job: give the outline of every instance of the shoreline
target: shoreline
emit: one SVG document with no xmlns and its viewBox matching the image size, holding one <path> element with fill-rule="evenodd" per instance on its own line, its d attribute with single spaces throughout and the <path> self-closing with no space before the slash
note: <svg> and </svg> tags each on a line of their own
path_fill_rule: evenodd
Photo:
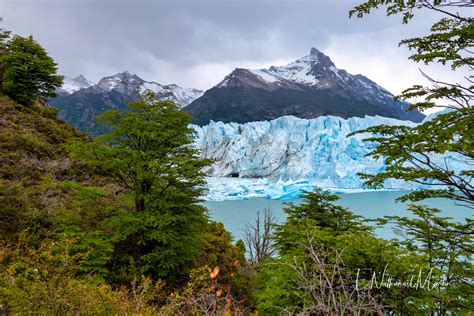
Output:
<svg viewBox="0 0 474 316">
<path fill-rule="evenodd" d="M 263 198 L 269 200 L 281 200 L 286 201 L 299 199 L 304 191 L 309 191 L 318 188 L 328 191 L 335 194 L 350 194 L 392 191 L 410 191 L 418 189 L 413 187 L 403 187 L 375 189 L 363 188 L 340 188 L 331 186 L 332 181 L 328 180 L 309 180 L 305 179 L 297 180 L 280 180 L 275 181 L 265 178 L 242 178 L 220 177 L 206 177 L 206 189 L 205 193 L 202 197 L 204 201 L 246 200 L 256 198 Z"/>
</svg>

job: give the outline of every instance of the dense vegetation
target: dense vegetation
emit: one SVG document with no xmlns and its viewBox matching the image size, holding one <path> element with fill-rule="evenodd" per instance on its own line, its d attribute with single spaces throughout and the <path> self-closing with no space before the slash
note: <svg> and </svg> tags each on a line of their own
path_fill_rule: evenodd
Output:
<svg viewBox="0 0 474 316">
<path fill-rule="evenodd" d="M 191 118 L 171 101 L 156 101 L 154 95 L 150 95 L 145 99 L 137 102 L 129 103 L 130 111 L 109 110 L 98 118 L 113 130 L 110 133 L 97 138 L 96 142 L 76 144 L 73 149 L 80 157 L 112 179 L 133 200 L 133 209 L 114 219 L 112 224 L 120 233 L 116 237 L 117 246 L 113 254 L 114 269 L 123 270 L 122 264 L 127 266 L 121 279 L 128 280 L 133 270 L 137 270 L 170 283 L 181 280 L 184 274 L 188 273 L 203 250 L 207 221 L 205 208 L 198 203 L 203 191 L 204 182 L 202 168 L 210 162 L 199 157 L 197 151 L 192 146 L 192 130 L 189 126 Z M 116 273 L 113 278 L 120 278 Z"/>
<path fill-rule="evenodd" d="M 184 300 L 180 291 L 190 291 L 189 287 L 198 286 L 199 291 L 209 276 L 207 265 L 221 266 L 220 278 L 228 278 L 231 270 L 244 270 L 243 246 L 235 247 L 222 225 L 208 221 L 203 208 L 197 203 L 202 179 L 198 167 L 207 162 L 192 156 L 192 149 L 183 145 L 189 141 L 188 116 L 176 110 L 171 102 L 158 102 L 145 108 L 141 104 L 130 105 L 140 113 L 131 112 L 125 116 L 129 119 L 132 114 L 147 115 L 153 110 L 157 119 L 148 122 L 157 125 L 157 134 L 161 134 L 163 143 L 158 145 L 159 150 L 169 146 L 166 152 L 133 152 L 132 147 L 107 146 L 94 141 L 55 118 L 56 111 L 45 104 L 36 104 L 26 107 L 1 95 L 1 153 L 0 212 L 1 256 L 0 303 L 3 312 L 72 313 L 76 311 L 106 313 L 113 310 L 125 313 L 150 308 L 150 304 L 143 300 L 142 307 L 135 300 L 150 294 L 151 289 L 159 294 L 149 300 L 160 306 L 167 302 L 166 294 L 175 292 L 172 302 Z M 146 159 L 152 156 L 164 154 L 163 163 L 177 165 L 172 173 L 168 166 L 159 173 L 152 174 L 146 167 L 153 168 L 164 167 Z M 122 163 L 134 169 L 136 178 L 112 173 L 121 171 Z M 141 182 L 130 189 L 120 186 L 120 177 Z M 85 149 L 100 156 L 101 161 L 80 158 Z M 139 138 L 153 132 L 149 124 L 141 135 L 138 128 L 135 135 Z M 143 181 L 151 181 L 149 177 L 154 178 L 148 191 L 143 192 Z M 162 118 L 166 124 L 173 124 L 176 134 L 159 123 Z M 196 277 L 201 283 L 186 285 L 190 277 Z M 179 121 L 187 130 L 179 132 Z M 119 142 L 125 138 L 114 134 Z M 128 161 L 120 161 L 118 157 L 126 157 Z M 231 263 L 236 260 L 242 261 L 239 265 Z"/>
<path fill-rule="evenodd" d="M 56 111 L 40 99 L 52 91 L 32 85 L 29 94 L 23 94 L 24 77 L 38 83 L 43 71 L 57 79 L 52 63 L 36 63 L 39 72 L 9 74 L 8 50 L 14 41 L 35 47 L 36 52 L 45 52 L 33 39 L 20 39 L 2 31 L 1 57 L 2 79 L 14 89 L 1 89 L 0 97 L 0 314 L 121 314 L 165 315 L 282 314 L 326 315 L 358 314 L 415 315 L 467 315 L 474 309 L 472 222 L 458 223 L 439 215 L 439 210 L 412 203 L 407 217 L 387 217 L 377 220 L 378 225 L 393 224 L 401 234 L 399 239 L 387 240 L 377 237 L 373 231 L 374 224 L 335 204 L 338 197 L 319 190 L 306 193 L 300 205 L 289 204 L 285 210 L 288 216 L 285 222 L 276 225 L 268 211 L 256 224 L 248 226 L 246 246 L 241 240 L 235 243 L 222 224 L 210 221 L 200 201 L 204 183 L 201 168 L 207 164 L 191 146 L 193 134 L 188 127 L 191 118 L 169 101 L 157 101 L 150 95 L 130 104 L 130 111 L 108 111 L 99 118 L 111 132 L 95 139 L 77 131 L 56 118 Z M 472 170 L 457 171 L 433 164 L 429 157 L 433 154 L 455 153 L 469 164 L 473 159 L 471 86 L 436 90 L 439 86 L 426 91 L 431 100 L 468 101 L 460 106 L 449 105 L 452 111 L 414 128 L 378 126 L 368 131 L 376 133 L 369 140 L 379 144 L 371 155 L 386 158 L 389 166 L 383 173 L 365 176 L 369 186 L 379 186 L 391 178 L 427 183 L 427 189 L 405 196 L 402 200 L 416 202 L 431 197 L 444 197 L 464 204 L 469 212 L 473 205 Z M 472 18 L 466 24 L 444 22 L 428 37 L 405 42 L 419 49 L 413 59 L 431 62 L 442 56 L 441 62 L 452 62 L 455 68 L 472 65 L 472 59 L 459 57 L 449 35 L 437 36 L 438 32 L 453 31 L 462 51 L 473 37 L 465 28 L 472 29 Z M 388 5 L 389 13 L 408 12 L 407 20 L 412 17 L 411 2 L 371 1 L 353 11 L 362 16 L 378 6 Z M 444 39 L 451 44 L 425 45 L 430 38 L 438 42 Z M 35 58 L 51 61 L 47 54 L 35 54 Z M 429 101 L 414 106 L 435 106 Z M 246 247 L 251 255 L 250 261 L 245 258 Z M 408 90 L 403 96 L 410 97 L 414 90 Z"/>
</svg>

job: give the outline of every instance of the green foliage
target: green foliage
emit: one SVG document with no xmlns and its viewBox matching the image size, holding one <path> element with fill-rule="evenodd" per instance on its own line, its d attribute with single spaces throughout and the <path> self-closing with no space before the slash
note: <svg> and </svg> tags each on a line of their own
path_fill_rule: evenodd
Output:
<svg viewBox="0 0 474 316">
<path fill-rule="evenodd" d="M 62 314 L 74 313 L 70 308 L 92 313 L 104 313 L 110 306 L 104 301 L 113 301 L 113 292 L 109 286 L 96 284 L 103 279 L 105 263 L 110 256 L 110 243 L 104 236 L 105 232 L 100 225 L 101 221 L 121 208 L 120 201 L 114 193 L 114 185 L 95 173 L 81 161 L 70 157 L 64 146 L 68 141 L 87 142 L 89 138 L 53 117 L 45 104 L 37 103 L 29 107 L 20 106 L 5 96 L 0 96 L 0 222 L 0 287 L 1 307 L 12 313 L 50 312 L 55 311 Z"/>
<path fill-rule="evenodd" d="M 111 177 L 134 200 L 134 210 L 112 218 L 108 222 L 108 227 L 115 232 L 113 238 L 116 245 L 111 266 L 113 270 L 125 269 L 121 280 L 116 274 L 109 276 L 119 282 L 125 281 L 132 268 L 156 278 L 161 278 L 172 283 L 181 280 L 194 265 L 197 257 L 203 248 L 207 221 L 206 209 L 199 204 L 204 182 L 202 168 L 210 161 L 199 158 L 198 153 L 191 145 L 193 141 L 193 130 L 187 126 L 192 119 L 171 101 L 157 101 L 150 95 L 144 99 L 129 104 L 131 111 L 107 111 L 99 117 L 100 121 L 111 128 L 111 133 L 97 137 L 97 141 L 89 144 L 79 143 L 74 146 L 75 152 L 105 175 Z"/>
<path fill-rule="evenodd" d="M 467 84 L 451 83 L 433 79 L 423 73 L 425 77 L 431 81 L 431 87 L 416 85 L 404 91 L 399 97 L 404 98 L 420 97 L 425 99 L 411 106 L 422 110 L 438 106 L 450 108 L 451 112 L 444 113 L 415 127 L 399 126 L 375 126 L 356 133 L 368 132 L 372 134 L 366 141 L 375 142 L 376 147 L 369 155 L 376 159 L 385 159 L 386 169 L 377 174 L 361 174 L 369 187 L 382 187 L 387 179 L 397 179 L 426 185 L 424 189 L 401 196 L 400 201 L 421 201 L 428 198 L 448 198 L 470 209 L 474 208 L 474 188 L 472 184 L 474 173 L 471 167 L 474 161 L 474 140 L 472 100 L 474 96 L 471 76 L 466 75 Z M 467 217 L 465 223 L 455 223 L 451 219 L 439 216 L 439 210 L 411 204 L 410 209 L 414 217 L 389 216 L 380 220 L 381 224 L 394 223 L 401 235 L 401 245 L 410 252 L 410 257 L 417 259 L 410 265 L 430 271 L 439 276 L 448 284 L 433 291 L 420 289 L 400 302 L 409 305 L 408 309 L 402 304 L 396 304 L 398 310 L 409 313 L 420 312 L 439 315 L 454 314 L 466 314 L 472 310 L 472 285 L 473 279 L 472 252 L 473 221 Z M 474 42 L 474 20 L 468 10 L 466 16 L 461 15 L 463 9 L 472 8 L 472 3 L 459 2 L 433 1 L 414 1 L 370 0 L 354 8 L 350 13 L 361 17 L 382 6 L 386 6 L 387 15 L 402 13 L 404 24 L 414 17 L 414 9 L 428 9 L 444 16 L 432 26 L 430 35 L 403 40 L 401 44 L 416 52 L 409 59 L 427 64 L 435 62 L 450 66 L 452 70 L 472 70 L 474 62 L 472 47 Z M 467 166 L 464 170 L 456 170 L 452 168 L 448 156 L 444 161 L 432 159 L 450 155 Z M 412 310 L 411 306 L 419 306 L 418 310 Z M 455 13 L 449 7 L 457 8 Z"/>
<path fill-rule="evenodd" d="M 56 219 L 56 215 L 61 216 L 69 204 L 67 199 L 71 197 L 69 188 L 60 184 L 67 179 L 79 182 L 84 182 L 84 175 L 90 171 L 82 162 L 70 159 L 67 152 L 62 149 L 63 144 L 72 139 L 84 141 L 88 138 L 77 132 L 62 122 L 42 115 L 42 106 L 26 107 L 19 106 L 6 97 L 0 96 L 0 130 L 0 214 L 1 220 L 0 233 L 4 242 L 13 242 L 19 238 L 28 238 L 33 246 L 44 238 L 52 235 L 56 228 L 53 223 Z M 98 176 L 87 174 L 89 185 L 98 180 Z M 97 213 L 102 211 L 96 206 Z"/>
<path fill-rule="evenodd" d="M 431 197 L 439 197 L 452 199 L 472 206 L 474 202 L 474 192 L 471 183 L 474 175 L 472 170 L 454 170 L 448 161 L 439 164 L 433 160 L 432 156 L 456 153 L 468 165 L 474 161 L 474 117 L 472 108 L 466 108 L 440 115 L 426 122 L 415 127 L 399 126 L 375 126 L 355 133 L 367 132 L 373 135 L 364 140 L 370 142 L 374 142 L 378 145 L 368 154 L 376 159 L 385 158 L 386 167 L 383 171 L 375 175 L 367 174 L 360 174 L 362 178 L 367 179 L 365 184 L 370 187 L 382 187 L 385 180 L 393 178 L 436 187 L 415 191 L 400 198 L 401 201 L 418 201 Z"/>
<path fill-rule="evenodd" d="M 453 3 L 452 5 L 443 0 L 424 0 L 420 1 L 414 0 L 369 0 L 361 4 L 356 6 L 348 12 L 351 18 L 354 14 L 359 18 L 361 18 L 368 14 L 370 14 L 372 10 L 382 7 L 386 7 L 386 12 L 387 16 L 398 14 L 402 14 L 402 20 L 405 25 L 414 17 L 414 10 L 426 8 L 445 13 L 450 14 L 445 8 L 450 6 L 469 7 L 469 3 L 465 5 L 461 2 Z M 451 16 L 464 19 L 464 18 L 460 17 L 458 13 L 452 13 Z"/>
<path fill-rule="evenodd" d="M 379 311 L 410 314 L 435 312 L 441 314 L 448 312 L 464 313 L 472 308 L 469 298 L 472 294 L 472 265 L 471 261 L 472 241 L 469 234 L 470 224 L 458 224 L 436 214 L 440 211 L 419 206 L 412 206 L 413 217 L 387 217 L 378 221 L 383 225 L 388 223 L 396 224 L 396 230 L 402 234 L 402 241 L 386 240 L 373 236 L 369 229 L 347 210 L 332 204 L 338 198 L 318 191 L 305 198 L 303 205 L 299 207 L 292 205 L 285 210 L 289 215 L 286 222 L 276 228 L 275 242 L 279 250 L 279 257 L 267 260 L 256 278 L 255 294 L 259 311 L 268 314 L 292 313 L 314 311 L 339 304 L 325 301 L 327 296 L 337 290 L 335 299 L 345 303 L 341 305 L 352 311 L 357 310 L 369 312 Z M 394 281 L 409 281 L 421 273 L 423 281 L 431 273 L 431 283 L 442 281 L 448 285 L 420 288 L 408 285 L 378 286 L 373 283 L 390 278 Z"/>
<path fill-rule="evenodd" d="M 41 45 L 36 42 L 32 37 L 27 38 L 15 36 L 11 39 L 9 39 L 5 47 L 5 51 L 0 56 L 0 62 L 3 76 L 0 80 L 2 82 L 1 91 L 23 105 L 33 105 L 38 98 L 55 96 L 54 90 L 61 86 L 63 81 L 63 77 L 56 74 L 57 70 L 57 66 Z"/>
<path fill-rule="evenodd" d="M 208 225 L 206 209 L 200 204 L 204 181 L 201 169 L 210 161 L 201 159 L 192 146 L 193 138 L 189 116 L 178 109 L 172 102 L 150 103 L 151 97 L 131 105 L 132 112 L 108 112 L 101 119 L 112 131 L 95 142 L 55 118 L 57 111 L 38 98 L 48 96 L 58 82 L 40 71 L 55 70 L 55 66 L 40 46 L 31 39 L 16 37 L 10 40 L 8 32 L 0 30 L 0 74 L 4 69 L 2 92 L 29 106 L 23 106 L 0 93 L 0 314 L 51 313 L 65 315 L 82 313 L 89 314 L 135 314 L 152 315 L 171 306 L 179 309 L 182 305 L 173 305 L 169 291 L 179 292 L 189 278 L 193 281 L 192 268 L 212 262 L 222 267 L 218 285 L 227 294 L 221 297 L 220 309 L 224 311 L 231 305 L 238 309 L 242 301 L 250 304 L 251 270 L 245 263 L 243 242 L 234 247 L 230 235 L 220 223 Z M 207 274 L 206 286 L 195 297 L 212 304 L 214 298 L 207 295 L 208 287 L 217 285 Z M 28 65 L 46 69 L 28 69 L 30 78 L 21 78 Z M 165 279 L 168 283 L 158 280 L 155 284 L 142 274 Z M 34 84 L 35 76 L 52 82 Z M 208 293 L 219 294 L 217 287 Z"/>
<path fill-rule="evenodd" d="M 208 226 L 208 229 L 205 235 L 205 247 L 199 260 L 199 265 L 213 267 L 218 266 L 220 270 L 217 281 L 222 284 L 228 284 L 230 281 L 233 285 L 230 291 L 234 299 L 240 302 L 245 302 L 245 305 L 251 305 L 253 302 L 252 291 L 254 286 L 253 282 L 254 272 L 252 268 L 246 260 L 245 255 L 245 246 L 242 240 L 237 241 L 234 246 L 232 242 L 232 236 L 225 228 L 223 224 L 219 222 L 211 221 Z"/>
<path fill-rule="evenodd" d="M 0 178 L 0 313 L 15 314 L 36 313 L 70 315 L 79 313 L 104 315 L 113 314 L 132 314 L 155 315 L 165 304 L 169 291 L 180 292 L 180 284 L 169 283 L 166 293 L 162 280 L 155 283 L 140 274 L 143 262 L 132 257 L 157 240 L 168 239 L 168 244 L 159 245 L 164 256 L 194 265 L 201 265 L 198 259 L 214 257 L 222 267 L 222 282 L 229 279 L 233 259 L 243 260 L 234 270 L 232 295 L 247 300 L 248 272 L 243 259 L 244 248 L 232 246 L 230 234 L 218 223 L 208 226 L 203 207 L 186 205 L 190 200 L 198 201 L 199 188 L 190 188 L 191 196 L 179 191 L 187 188 L 182 177 L 164 191 L 167 196 L 145 195 L 145 205 L 149 213 L 136 214 L 134 194 L 117 185 L 105 170 L 91 167 L 92 161 L 88 164 L 69 152 L 73 142 L 76 149 L 83 150 L 105 145 L 90 142 L 90 138 L 51 116 L 47 107 L 38 103 L 30 107 L 20 106 L 7 97 L 0 95 Z M 184 269 L 168 278 L 184 282 L 190 274 Z M 124 286 L 113 286 L 105 280 L 124 280 Z M 132 235 L 143 239 L 144 243 L 133 243 Z M 177 122 L 165 115 L 166 120 Z M 221 308 L 226 305 L 224 296 Z M 184 161 L 180 167 L 186 170 Z M 186 258 L 191 252 L 194 257 Z M 195 224 L 201 227 L 189 227 Z M 129 253 L 127 246 L 133 249 Z"/>
<path fill-rule="evenodd" d="M 443 63 L 441 64 L 451 63 L 451 68 L 454 70 L 460 67 L 474 64 L 474 57 L 466 56 L 462 52 L 474 45 L 474 18 L 470 17 L 464 18 L 457 16 L 454 19 L 450 18 L 444 18 L 435 23 L 431 29 L 431 34 L 425 37 L 407 39 L 400 42 L 401 45 L 407 45 L 408 48 L 417 52 L 409 58 L 418 63 L 420 61 L 426 64 L 433 62 Z"/>
<path fill-rule="evenodd" d="M 231 279 L 228 283 L 223 283 L 216 278 L 220 273 L 217 268 L 211 269 L 206 266 L 191 270 L 188 283 L 184 286 L 182 290 L 171 293 L 168 297 L 166 303 L 160 309 L 160 315 L 247 315 L 247 312 L 242 305 L 242 301 L 235 299 L 230 292 L 232 286 L 234 285 Z"/>
<path fill-rule="evenodd" d="M 370 279 L 372 271 L 381 272 L 387 264 L 392 262 L 392 257 L 401 255 L 402 251 L 389 242 L 373 236 L 370 228 L 364 225 L 360 217 L 355 215 L 348 210 L 333 203 L 339 198 L 317 188 L 314 192 L 307 192 L 300 205 L 289 204 L 285 211 L 288 215 L 284 224 L 276 225 L 274 238 L 279 257 L 264 262 L 262 271 L 257 277 L 260 283 L 256 289 L 259 310 L 266 313 L 275 314 L 290 310 L 304 310 L 314 303 L 313 299 L 299 281 L 301 275 L 294 267 L 303 266 L 307 269 L 317 268 L 308 251 L 308 244 L 314 245 L 320 249 L 330 249 L 324 260 L 326 265 L 333 267 L 337 260 L 343 259 L 345 272 L 344 277 L 354 277 L 358 269 L 363 269 L 362 278 Z M 313 280 L 309 274 L 307 281 L 317 284 L 318 280 Z M 354 287 L 356 282 L 352 282 L 349 287 Z"/>
<path fill-rule="evenodd" d="M 442 277 L 447 286 L 433 290 L 419 289 L 414 298 L 423 301 L 426 310 L 434 310 L 441 314 L 448 310 L 452 312 L 461 313 L 470 310 L 474 307 L 471 298 L 474 294 L 473 288 L 474 268 L 472 261 L 472 253 L 474 252 L 472 234 L 472 221 L 468 219 L 466 224 L 453 222 L 451 218 L 439 216 L 440 210 L 412 204 L 408 210 L 413 213 L 413 217 L 387 216 L 378 220 L 383 224 L 394 224 L 402 239 L 401 245 L 417 257 L 418 267 L 427 271 L 433 271 L 433 275 Z"/>
<path fill-rule="evenodd" d="M 362 175 L 368 186 L 383 186 L 384 181 L 391 178 L 431 185 L 436 187 L 404 196 L 401 200 L 417 201 L 430 197 L 442 197 L 456 200 L 472 206 L 474 199 L 474 189 L 472 185 L 473 170 L 454 171 L 450 166 L 448 161 L 436 164 L 432 159 L 433 156 L 451 153 L 459 154 L 457 160 L 463 160 L 467 165 L 471 165 L 474 159 L 473 130 L 474 117 L 472 108 L 473 90 L 472 82 L 466 74 L 467 87 L 457 83 L 453 84 L 432 79 L 423 73 L 432 83 L 432 87 L 414 86 L 404 91 L 399 98 L 423 97 L 424 100 L 412 105 L 421 110 L 438 106 L 450 108 L 454 111 L 425 122 L 413 128 L 398 126 L 376 126 L 359 132 L 368 132 L 374 134 L 367 141 L 376 142 L 377 148 L 368 154 L 375 158 L 385 158 L 388 166 L 384 171 L 376 175 Z M 474 21 L 471 16 L 464 17 L 458 12 L 454 13 L 448 8 L 455 7 L 460 10 L 470 8 L 473 4 L 455 3 L 446 3 L 440 0 L 428 1 L 416 1 L 370 0 L 354 8 L 350 13 L 361 17 L 382 6 L 386 6 L 387 15 L 402 13 L 405 24 L 413 17 L 413 10 L 423 8 L 438 12 L 445 16 L 434 24 L 429 35 L 421 38 L 404 39 L 401 43 L 416 51 L 410 58 L 416 62 L 450 64 L 453 70 L 464 69 L 472 69 L 474 60 L 472 56 Z"/>
<path fill-rule="evenodd" d="M 429 64 L 435 62 L 450 66 L 452 70 L 464 69 L 471 70 L 474 65 L 474 60 L 472 48 L 474 41 L 474 19 L 471 13 L 472 4 L 461 2 L 449 2 L 438 0 L 425 0 L 421 1 L 409 0 L 398 1 L 392 0 L 369 0 L 350 11 L 349 15 L 361 18 L 375 9 L 385 6 L 387 15 L 402 14 L 403 23 L 407 23 L 413 18 L 415 9 L 427 9 L 445 16 L 433 24 L 430 35 L 401 40 L 400 45 L 405 45 L 411 50 L 416 52 L 409 58 L 414 61 Z M 442 106 L 454 108 L 470 107 L 474 94 L 471 76 L 466 73 L 466 84 L 452 83 L 433 79 L 422 72 L 425 77 L 432 82 L 432 87 L 425 87 L 421 85 L 416 85 L 403 91 L 397 98 L 409 99 L 415 97 L 423 97 L 425 100 L 414 103 L 412 107 L 421 110 L 438 106 Z M 452 7 L 456 8 L 456 12 L 450 9 Z M 465 16 L 461 15 L 464 9 Z"/>
<path fill-rule="evenodd" d="M 164 295 L 162 282 L 152 283 L 150 279 L 142 278 L 133 281 L 129 289 L 123 287 L 114 289 L 108 284 L 99 284 L 88 278 L 76 278 L 80 268 L 81 254 L 74 253 L 73 248 L 75 241 L 71 239 L 63 239 L 55 242 L 47 240 L 37 249 L 31 248 L 26 252 L 0 246 L 0 262 L 4 262 L 6 253 L 10 259 L 0 275 L 0 312 L 6 314 L 14 314 L 75 315 L 79 314 L 94 315 L 129 315 L 133 314 L 146 315 L 155 315 L 160 306 L 158 302 L 160 297 Z"/>
<path fill-rule="evenodd" d="M 360 231 L 369 231 L 370 229 L 362 225 L 360 216 L 357 216 L 348 210 L 340 206 L 334 204 L 339 198 L 320 189 L 316 189 L 312 192 L 306 192 L 300 205 L 289 204 L 285 211 L 288 216 L 284 225 L 276 225 L 274 236 L 276 247 L 281 255 L 292 251 L 292 249 L 301 247 L 301 243 L 305 241 L 309 232 L 310 236 L 315 227 L 327 230 L 334 234 L 338 234 L 349 230 Z"/>
<path fill-rule="evenodd" d="M 221 222 L 210 221 L 205 235 L 206 247 L 203 252 L 204 256 L 201 260 L 201 265 L 208 265 L 212 267 L 216 265 L 226 266 L 231 264 L 235 260 L 244 261 L 245 250 L 232 244 L 232 236 L 225 228 Z"/>
<path fill-rule="evenodd" d="M 45 241 L 37 251 L 32 249 L 25 253 L 18 254 L 14 252 L 9 257 L 14 258 L 0 276 L 0 311 L 15 314 L 29 314 L 34 313 L 67 315 L 80 311 L 84 313 L 98 314 L 111 313 L 114 309 L 113 293 L 110 287 L 103 285 L 96 285 L 74 279 L 77 267 L 75 263 L 77 258 L 70 253 L 71 241 L 66 240 L 59 243 Z"/>
<path fill-rule="evenodd" d="M 137 196 L 134 191 L 117 184 L 113 172 L 126 172 L 126 167 L 114 169 L 113 164 L 121 165 L 119 160 L 99 164 L 86 153 L 109 152 L 112 148 L 103 143 L 91 142 L 90 138 L 56 119 L 44 104 L 36 103 L 29 107 L 20 106 L 7 97 L 0 95 L 0 163 L 0 313 L 29 313 L 33 312 L 67 314 L 122 314 L 141 313 L 145 315 L 156 314 L 165 304 L 170 291 L 180 292 L 189 276 L 189 269 L 212 262 L 222 268 L 218 283 L 227 286 L 232 278 L 232 287 L 225 292 L 251 305 L 252 274 L 243 257 L 245 251 L 240 241 L 239 247 L 232 245 L 231 235 L 218 222 L 208 225 L 204 207 L 198 205 L 202 181 L 200 168 L 208 161 L 191 161 L 197 155 L 189 145 L 193 135 L 182 135 L 173 128 L 188 133 L 189 118 L 176 110 L 174 104 L 168 103 L 150 107 L 159 121 L 152 124 L 145 105 L 139 112 L 143 120 L 142 133 L 136 132 L 133 137 L 153 143 L 156 156 L 143 152 L 128 155 L 127 147 L 114 144 L 116 150 L 128 159 L 127 163 L 136 162 L 136 181 L 154 180 L 151 190 L 141 192 L 143 211 L 137 212 Z M 142 272 L 146 272 L 156 278 L 159 273 L 168 281 L 166 289 L 163 281 L 152 282 L 150 278 L 143 277 Z M 151 254 L 163 257 L 158 260 L 146 256 Z M 170 169 L 158 165 L 156 157 Z M 226 298 L 222 297 L 221 307 L 226 307 Z M 144 157 L 149 157 L 148 164 L 139 160 Z M 159 140 L 151 140 L 158 135 L 164 136 Z M 78 154 L 85 154 L 86 161 L 82 160 Z M 151 266 L 160 261 L 160 266 Z M 209 300 L 206 295 L 200 299 Z M 169 146 L 168 152 L 163 146 Z"/>
</svg>

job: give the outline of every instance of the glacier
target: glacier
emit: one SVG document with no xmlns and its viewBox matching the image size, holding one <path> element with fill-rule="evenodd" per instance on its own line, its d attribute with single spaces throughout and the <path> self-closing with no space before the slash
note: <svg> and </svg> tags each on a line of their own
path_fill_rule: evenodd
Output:
<svg viewBox="0 0 474 316">
<path fill-rule="evenodd" d="M 361 118 L 355 117 L 347 119 L 333 116 L 325 116 L 312 119 L 302 119 L 291 116 L 284 116 L 271 121 L 250 122 L 246 124 L 214 122 L 202 127 L 194 126 L 195 134 L 195 146 L 200 150 L 203 157 L 216 161 L 204 171 L 208 174 L 205 200 L 246 199 L 256 197 L 272 199 L 295 199 L 304 191 L 318 187 L 337 192 L 351 192 L 365 190 L 362 181 L 356 173 L 376 173 L 384 170 L 385 166 L 383 159 L 376 160 L 365 156 L 375 147 L 374 143 L 362 142 L 368 134 L 358 134 L 347 138 L 349 133 L 382 124 L 415 126 L 416 123 L 378 116 Z M 421 186 L 397 180 L 387 180 L 384 185 L 385 189 L 402 190 L 412 190 Z M 462 167 L 460 157 L 451 156 L 449 161 L 455 166 Z"/>
</svg>

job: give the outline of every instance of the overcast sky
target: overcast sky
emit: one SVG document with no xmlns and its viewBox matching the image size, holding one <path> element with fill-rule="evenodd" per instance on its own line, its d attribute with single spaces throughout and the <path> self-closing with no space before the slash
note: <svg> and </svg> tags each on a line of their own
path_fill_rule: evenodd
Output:
<svg viewBox="0 0 474 316">
<path fill-rule="evenodd" d="M 351 74 L 362 73 L 394 93 L 398 93 L 411 84 L 423 82 L 418 67 L 438 78 L 457 80 L 462 76 L 442 67 L 429 67 L 408 61 L 409 52 L 407 48 L 397 46 L 400 39 L 428 33 L 431 24 L 440 17 L 434 12 L 421 13 L 408 25 L 402 25 L 400 16 L 386 17 L 381 11 L 362 19 L 348 17 L 349 8 L 363 1 L 339 0 L 290 0 L 286 1 L 268 0 L 237 1 L 225 0 L 205 1 L 201 0 L 175 1 L 147 0 L 0 0 L 0 15 L 4 20 L 3 27 L 21 35 L 33 35 L 48 51 L 58 64 L 61 73 L 68 76 L 83 74 L 89 79 L 96 82 L 102 77 L 127 70 L 138 75 L 144 79 L 164 84 L 175 83 L 185 87 L 210 88 L 236 67 L 259 68 L 284 64 L 308 54 L 312 46 L 328 54 L 338 68 L 346 69 Z"/>
</svg>

